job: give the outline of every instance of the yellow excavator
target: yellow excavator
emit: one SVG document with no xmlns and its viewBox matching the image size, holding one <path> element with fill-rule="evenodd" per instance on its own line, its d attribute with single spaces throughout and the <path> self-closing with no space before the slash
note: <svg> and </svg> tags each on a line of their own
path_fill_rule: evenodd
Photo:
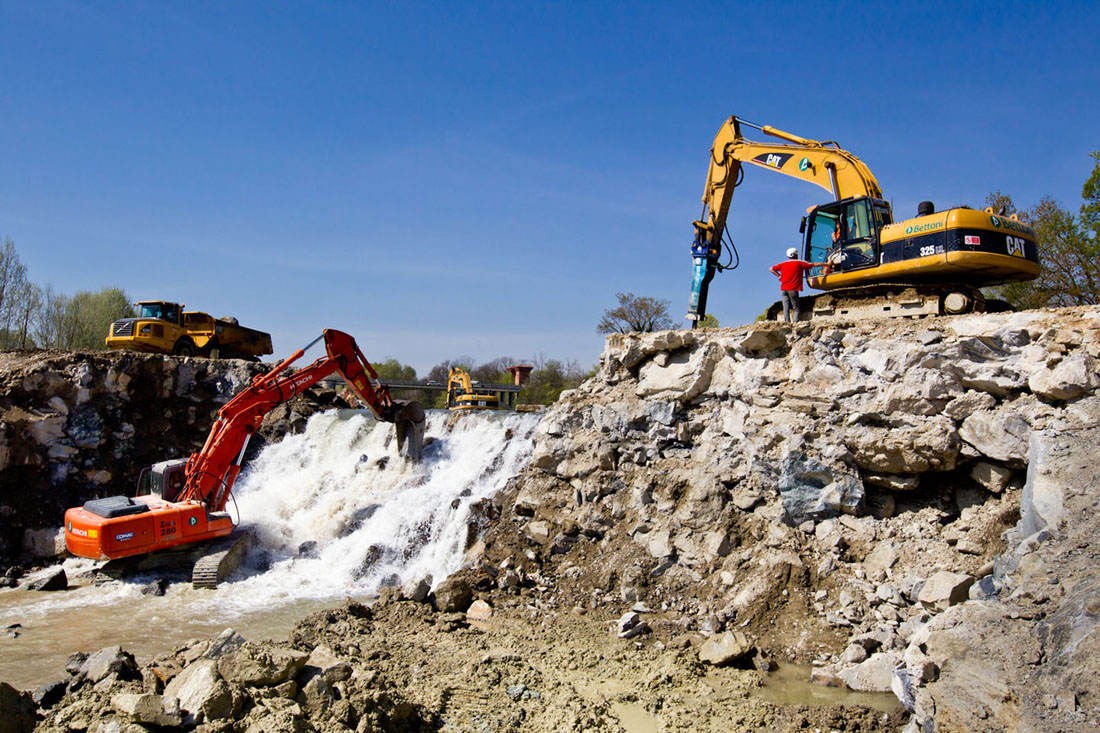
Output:
<svg viewBox="0 0 1100 733">
<path fill-rule="evenodd" d="M 494 393 L 477 389 L 467 371 L 453 366 L 449 371 L 447 391 L 447 408 L 451 410 L 482 410 L 499 408 L 499 397 Z"/>
<path fill-rule="evenodd" d="M 734 190 L 743 181 L 745 163 L 814 183 L 832 193 L 833 201 L 809 208 L 801 223 L 803 260 L 829 263 L 807 279 L 811 287 L 827 292 L 802 299 L 802 318 L 877 318 L 897 316 L 955 314 L 987 310 L 981 287 L 1034 279 L 1040 270 L 1035 231 L 1013 215 L 961 207 L 937 212 L 931 201 L 920 202 L 916 217 L 897 223 L 874 175 L 859 158 L 830 141 L 812 140 L 732 116 L 722 125 L 712 148 L 700 220 L 694 221 L 692 292 L 687 316 L 694 328 L 705 316 L 708 290 L 715 273 L 738 266 L 736 251 L 726 234 L 729 209 Z M 743 125 L 785 142 L 756 142 L 742 137 Z M 766 312 L 769 319 L 782 317 L 779 302 Z M 724 245 L 730 256 L 726 264 L 720 262 Z"/>
</svg>

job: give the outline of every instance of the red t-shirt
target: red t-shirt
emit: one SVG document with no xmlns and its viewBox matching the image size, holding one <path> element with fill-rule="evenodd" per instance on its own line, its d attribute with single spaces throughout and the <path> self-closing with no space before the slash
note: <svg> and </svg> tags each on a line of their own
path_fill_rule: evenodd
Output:
<svg viewBox="0 0 1100 733">
<path fill-rule="evenodd" d="M 791 259 L 773 266 L 770 271 L 780 274 L 781 290 L 786 291 L 801 291 L 803 287 L 803 273 L 812 268 L 812 264 L 808 262 L 795 259 Z"/>
</svg>

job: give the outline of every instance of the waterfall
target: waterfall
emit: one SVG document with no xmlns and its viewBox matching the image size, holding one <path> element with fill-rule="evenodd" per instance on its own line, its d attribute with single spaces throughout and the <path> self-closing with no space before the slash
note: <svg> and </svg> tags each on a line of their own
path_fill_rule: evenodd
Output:
<svg viewBox="0 0 1100 733">
<path fill-rule="evenodd" d="M 240 572 L 218 589 L 218 595 L 231 596 L 233 605 L 260 605 L 296 599 L 338 598 L 376 593 L 380 588 L 428 577 L 437 583 L 462 566 L 473 505 L 497 491 L 528 462 L 539 417 L 531 414 L 486 412 L 458 414 L 430 410 L 422 462 L 411 464 L 397 455 L 393 425 L 375 422 L 367 413 L 332 410 L 312 417 L 304 431 L 265 448 L 242 474 L 234 491 L 242 525 L 251 529 L 257 541 Z"/>
</svg>

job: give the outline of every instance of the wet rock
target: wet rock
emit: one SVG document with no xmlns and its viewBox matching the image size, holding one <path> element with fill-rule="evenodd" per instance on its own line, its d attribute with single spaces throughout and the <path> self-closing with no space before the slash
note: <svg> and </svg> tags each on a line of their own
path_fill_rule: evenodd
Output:
<svg viewBox="0 0 1100 733">
<path fill-rule="evenodd" d="M 135 680 L 141 677 L 133 656 L 116 645 L 104 648 L 92 654 L 85 659 L 79 668 L 78 675 L 93 683 L 97 683 L 111 675 L 115 675 L 121 679 Z"/>
<path fill-rule="evenodd" d="M 278 685 L 294 677 L 306 662 L 309 654 L 284 647 L 276 647 L 245 643 L 241 648 L 218 659 L 216 663 L 216 671 L 228 681 L 251 687 L 261 687 Z M 191 670 L 191 665 L 183 671 Z M 171 694 L 170 689 L 165 692 Z"/>
<path fill-rule="evenodd" d="M 404 599 L 420 603 L 425 602 L 428 598 L 431 591 L 431 576 L 421 578 L 412 579 L 403 584 L 400 591 L 400 595 Z"/>
<path fill-rule="evenodd" d="M 854 666 L 839 671 L 838 675 L 851 690 L 870 692 L 890 692 L 893 681 L 894 670 L 901 661 L 900 655 L 892 652 L 880 652 L 873 655 L 864 661 Z"/>
<path fill-rule="evenodd" d="M 740 661 L 754 652 L 755 648 L 749 641 L 745 634 L 739 631 L 729 631 L 710 637 L 700 646 L 698 654 L 700 661 L 716 666 L 726 666 Z"/>
<path fill-rule="evenodd" d="M 112 707 L 124 720 L 145 725 L 164 726 L 178 726 L 182 724 L 183 718 L 179 700 L 174 697 L 164 697 L 160 695 L 150 694 L 125 693 L 116 695 L 111 698 Z"/>
<path fill-rule="evenodd" d="M 58 567 L 50 570 L 40 576 L 25 583 L 24 588 L 35 591 L 51 591 L 66 590 L 68 587 L 68 581 L 67 576 L 63 568 Z"/>
<path fill-rule="evenodd" d="M 940 571 L 926 581 L 919 592 L 917 600 L 928 609 L 935 611 L 944 611 L 949 607 L 967 600 L 970 587 L 975 580 L 969 575 L 947 571 Z"/>
<path fill-rule="evenodd" d="M 232 694 L 229 687 L 218 671 L 219 666 L 229 658 L 224 658 L 220 661 L 208 660 L 200 660 L 188 666 L 166 686 L 163 696 L 177 698 L 183 715 L 183 722 L 188 725 L 221 719 L 230 715 L 232 708 Z M 251 671 L 244 663 L 231 666 L 230 671 L 235 673 L 241 669 Z M 245 679 L 270 679 L 274 677 L 263 677 L 253 675 L 236 680 L 243 685 Z M 306 655 L 302 654 L 303 662 Z"/>
<path fill-rule="evenodd" d="M 0 682 L 0 730 L 4 733 L 28 733 L 36 727 L 35 705 L 30 694 L 18 690 L 4 682 Z"/>
<path fill-rule="evenodd" d="M 434 593 L 434 606 L 438 611 L 446 613 L 450 612 L 465 611 L 469 606 L 473 597 L 472 590 L 466 581 L 453 575 L 438 585 Z"/>
<path fill-rule="evenodd" d="M 142 595 L 164 596 L 170 584 L 169 580 L 166 578 L 159 578 L 142 587 L 141 592 Z"/>
</svg>

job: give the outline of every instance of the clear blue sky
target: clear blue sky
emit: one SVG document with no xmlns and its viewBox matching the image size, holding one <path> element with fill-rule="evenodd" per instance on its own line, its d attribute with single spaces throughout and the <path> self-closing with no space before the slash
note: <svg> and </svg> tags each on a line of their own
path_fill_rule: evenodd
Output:
<svg viewBox="0 0 1100 733">
<path fill-rule="evenodd" d="M 1100 6 L 1096 3 L 775 3 L 55 2 L 0 2 L 0 235 L 12 238 L 34 281 L 68 293 L 116 284 L 135 299 L 172 299 L 273 333 L 277 355 L 286 355 L 328 326 L 351 332 L 371 359 L 397 358 L 423 372 L 445 358 L 544 355 L 594 364 L 603 344 L 593 327 L 620 290 L 667 299 L 679 323 L 689 296 L 691 220 L 698 216 L 708 150 L 719 125 L 732 114 L 817 139 L 834 139 L 868 163 L 901 219 L 914 213 L 918 201 L 977 205 L 996 188 L 1028 207 L 1048 194 L 1075 211 L 1100 138 Z M 798 217 L 828 194 L 796 181 L 753 168 L 734 200 L 729 227 L 744 264 L 713 282 L 709 308 L 725 326 L 749 322 L 777 297 L 775 280 L 765 270 L 798 241 Z"/>
</svg>

